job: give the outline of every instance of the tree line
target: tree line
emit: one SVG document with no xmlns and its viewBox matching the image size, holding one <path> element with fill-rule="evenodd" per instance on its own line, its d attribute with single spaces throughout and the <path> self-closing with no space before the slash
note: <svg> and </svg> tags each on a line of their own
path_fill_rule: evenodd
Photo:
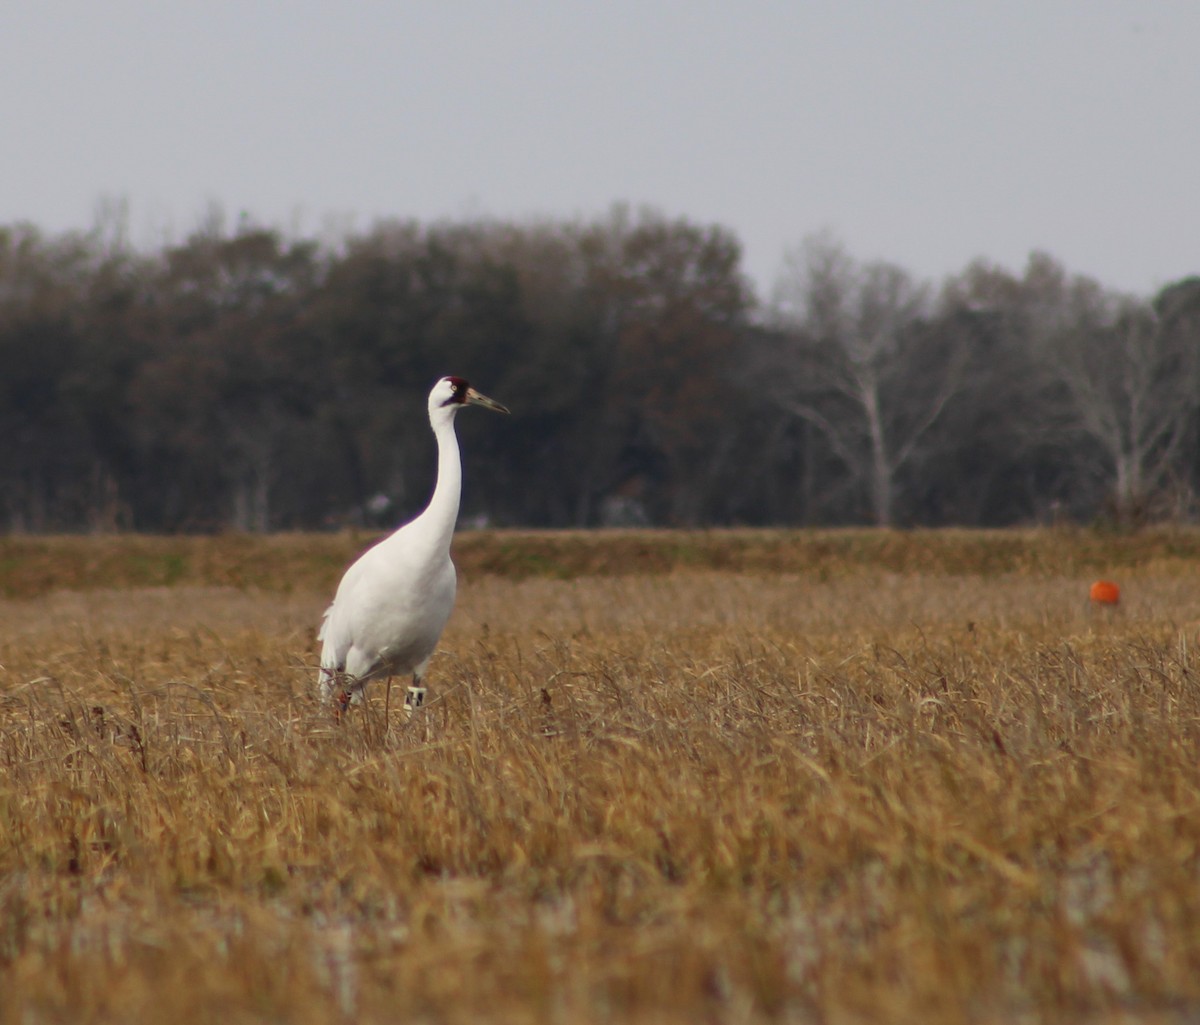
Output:
<svg viewBox="0 0 1200 1025">
<path fill-rule="evenodd" d="M 382 223 L 329 244 L 213 214 L 185 240 L 148 251 L 128 245 L 120 216 L 103 217 L 92 231 L 49 234 L 23 223 L 0 228 L 0 529 L 11 531 L 258 531 L 394 524 L 422 507 L 433 485 L 434 450 L 424 411 L 428 388 L 442 374 L 457 373 L 514 409 L 510 419 L 460 417 L 466 476 L 463 510 L 467 522 L 531 526 L 800 524 L 999 525 L 1059 519 L 1127 523 L 1194 516 L 1200 458 L 1200 278 L 1182 278 L 1152 296 L 1121 295 L 1037 252 L 1019 272 L 978 261 L 940 283 L 923 282 L 896 264 L 858 260 L 829 235 L 811 235 L 788 256 L 771 295 L 758 296 L 742 270 L 739 240 L 722 226 L 618 207 L 593 221 Z"/>
</svg>

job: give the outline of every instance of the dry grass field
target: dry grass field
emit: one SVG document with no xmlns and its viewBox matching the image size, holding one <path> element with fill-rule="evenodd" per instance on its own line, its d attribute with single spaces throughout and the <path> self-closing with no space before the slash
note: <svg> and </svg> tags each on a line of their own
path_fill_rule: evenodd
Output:
<svg viewBox="0 0 1200 1025">
<path fill-rule="evenodd" d="M 314 701 L 315 623 L 358 539 L 59 539 L 0 543 L 0 807 L 0 1023 L 281 1022 L 1195 1022 L 1200 1015 L 1200 544 L 1193 533 L 1130 540 L 1082 534 L 848 534 L 535 536 L 463 536 L 459 604 L 429 675 L 430 703 L 409 723 L 401 718 L 402 686 L 376 686 L 340 727 Z M 1087 608 L 1087 585 L 1100 574 L 1120 580 L 1125 597 L 1115 614 Z"/>
</svg>

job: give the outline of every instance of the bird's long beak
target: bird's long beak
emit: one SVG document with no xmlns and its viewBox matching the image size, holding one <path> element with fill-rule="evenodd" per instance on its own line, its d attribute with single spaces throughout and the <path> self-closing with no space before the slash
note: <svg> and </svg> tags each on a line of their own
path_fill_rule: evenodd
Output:
<svg viewBox="0 0 1200 1025">
<path fill-rule="evenodd" d="M 505 406 L 498 402 L 480 393 L 473 388 L 468 387 L 466 394 L 465 403 L 479 405 L 501 413 L 509 414 L 510 410 Z"/>
</svg>

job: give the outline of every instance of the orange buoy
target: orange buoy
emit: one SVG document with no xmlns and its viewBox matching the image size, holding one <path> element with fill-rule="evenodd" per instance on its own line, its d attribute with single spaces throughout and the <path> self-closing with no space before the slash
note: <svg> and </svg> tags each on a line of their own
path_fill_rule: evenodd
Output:
<svg viewBox="0 0 1200 1025">
<path fill-rule="evenodd" d="M 1114 606 L 1120 603 L 1120 588 L 1115 582 L 1104 580 L 1098 580 L 1091 585 L 1089 595 L 1091 602 L 1098 605 Z"/>
</svg>

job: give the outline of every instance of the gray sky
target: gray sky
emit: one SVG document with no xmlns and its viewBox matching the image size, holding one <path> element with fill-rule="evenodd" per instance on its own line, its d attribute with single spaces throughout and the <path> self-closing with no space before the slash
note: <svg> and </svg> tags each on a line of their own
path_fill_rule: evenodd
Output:
<svg viewBox="0 0 1200 1025">
<path fill-rule="evenodd" d="M 128 199 L 132 238 L 144 246 L 187 235 L 211 202 L 280 228 L 316 234 L 333 225 L 365 228 L 377 217 L 592 217 L 619 200 L 732 228 L 745 246 L 747 270 L 765 293 L 781 269 L 783 252 L 816 230 L 829 229 L 860 259 L 889 258 L 925 278 L 954 273 L 978 255 L 1018 270 L 1035 247 L 1112 286 L 1142 293 L 1200 269 L 1200 8 L 1199 0 L 812 0 L 667 3 L 662 0 L 417 2 L 41 0 L 7 5 L 0 17 L 0 223 L 26 219 L 49 231 L 89 227 L 102 196 Z"/>
</svg>

